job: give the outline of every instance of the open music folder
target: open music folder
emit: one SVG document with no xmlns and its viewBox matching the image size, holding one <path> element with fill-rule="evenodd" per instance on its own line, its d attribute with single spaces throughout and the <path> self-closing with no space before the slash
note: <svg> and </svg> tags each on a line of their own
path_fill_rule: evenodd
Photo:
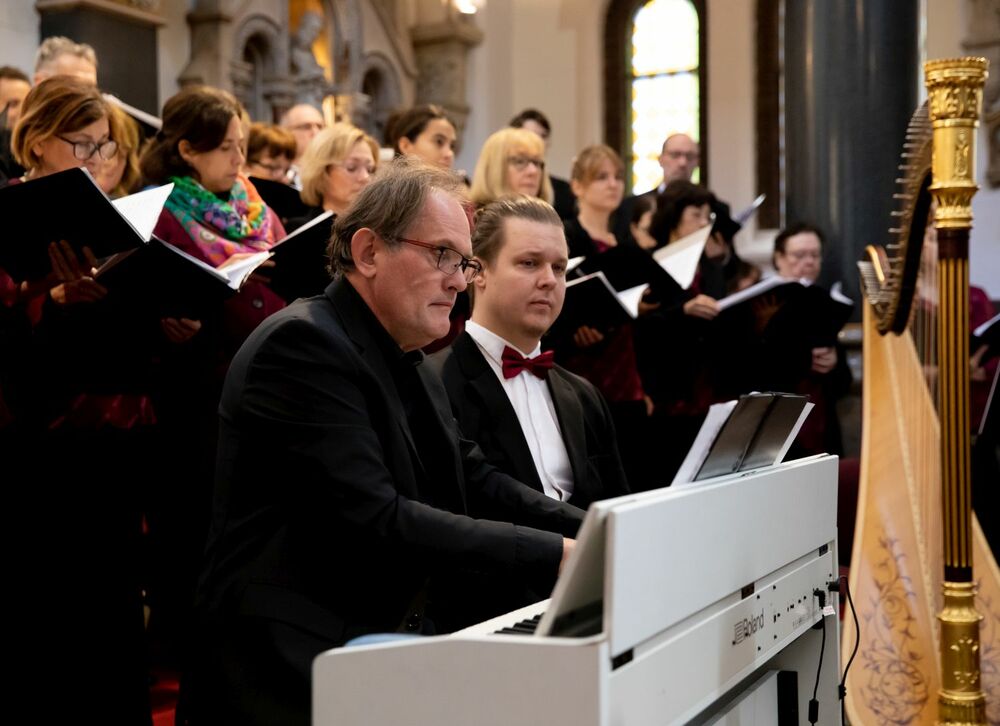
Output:
<svg viewBox="0 0 1000 726">
<path fill-rule="evenodd" d="M 753 393 L 742 396 L 737 400 L 711 406 L 708 414 L 688 454 L 673 480 L 673 485 L 690 483 L 728 474 L 775 465 L 782 461 L 813 406 L 806 396 L 784 393 Z"/>
<path fill-rule="evenodd" d="M 79 253 L 87 245 L 98 259 L 139 247 L 148 242 L 173 184 L 153 188 L 113 201 L 102 191 L 87 169 L 80 167 L 0 189 L 0 215 L 5 221 L 4 243 L 0 247 L 0 266 L 15 280 L 40 279 L 49 273 L 51 266 L 48 255 L 49 243 L 67 240 Z"/>
</svg>

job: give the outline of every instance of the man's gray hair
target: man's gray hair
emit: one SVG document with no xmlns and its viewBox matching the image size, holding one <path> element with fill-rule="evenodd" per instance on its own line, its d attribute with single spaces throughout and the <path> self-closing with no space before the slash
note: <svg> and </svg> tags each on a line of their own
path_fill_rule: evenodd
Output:
<svg viewBox="0 0 1000 726">
<path fill-rule="evenodd" d="M 97 58 L 94 48 L 88 44 L 76 42 L 64 36 L 52 36 L 44 39 L 38 49 L 35 59 L 35 74 L 43 70 L 54 62 L 60 55 L 74 55 L 87 61 L 97 68 Z"/>
<path fill-rule="evenodd" d="M 452 197 L 467 209 L 471 209 L 466 188 L 460 177 L 455 173 L 429 165 L 409 157 L 399 157 L 382 165 L 370 183 L 365 187 L 345 214 L 336 219 L 329 247 L 330 268 L 335 275 L 355 268 L 351 247 L 351 241 L 355 233 L 362 228 L 371 229 L 386 241 L 390 247 L 399 246 L 398 240 L 418 218 L 431 191 L 437 190 Z"/>
</svg>

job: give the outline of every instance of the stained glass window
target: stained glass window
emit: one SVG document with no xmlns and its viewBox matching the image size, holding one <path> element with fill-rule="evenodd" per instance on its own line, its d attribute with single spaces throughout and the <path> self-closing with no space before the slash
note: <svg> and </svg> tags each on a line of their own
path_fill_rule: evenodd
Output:
<svg viewBox="0 0 1000 726">
<path fill-rule="evenodd" d="M 662 170 L 658 161 L 664 139 L 672 133 L 684 133 L 698 141 L 700 124 L 699 43 L 700 20 L 696 9 L 690 0 L 650 0 L 640 6 L 633 18 L 629 56 L 631 93 L 631 108 L 628 146 L 631 153 L 632 193 L 642 193 L 655 187 L 662 179 Z M 696 170 L 692 180 L 697 182 L 700 170 Z"/>
</svg>

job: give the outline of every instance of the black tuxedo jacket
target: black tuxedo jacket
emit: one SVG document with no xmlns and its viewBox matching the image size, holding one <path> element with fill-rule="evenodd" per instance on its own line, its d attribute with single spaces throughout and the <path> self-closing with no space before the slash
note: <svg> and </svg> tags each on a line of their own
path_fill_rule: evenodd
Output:
<svg viewBox="0 0 1000 726">
<path fill-rule="evenodd" d="M 388 335 L 348 281 L 338 279 L 320 296 L 299 301 L 264 321 L 247 340 L 229 369 L 220 407 L 221 425 L 213 519 L 196 606 L 200 628 L 182 705 L 189 723 L 308 723 L 311 660 L 318 653 L 364 633 L 428 629 L 424 606 L 435 578 L 465 567 L 519 576 L 536 587 L 552 587 L 561 560 L 563 536 L 574 536 L 583 518 L 581 510 L 554 501 L 491 467 L 474 443 L 460 438 L 440 380 L 422 364 L 410 371 L 410 390 L 399 393 L 401 350 L 387 351 Z M 487 511 L 503 514 L 504 522 L 475 519 Z M 413 409 L 420 409 L 421 430 L 411 431 Z"/>
<path fill-rule="evenodd" d="M 469 333 L 462 333 L 453 343 L 451 348 L 434 355 L 431 361 L 440 373 L 451 402 L 452 409 L 464 435 L 477 442 L 491 464 L 537 490 L 544 491 L 514 409 L 500 382 Z M 559 366 L 553 366 L 547 380 L 574 476 L 574 492 L 568 502 L 585 510 L 591 502 L 628 493 L 629 489 L 619 455 L 613 423 L 605 400 L 591 383 Z"/>
</svg>

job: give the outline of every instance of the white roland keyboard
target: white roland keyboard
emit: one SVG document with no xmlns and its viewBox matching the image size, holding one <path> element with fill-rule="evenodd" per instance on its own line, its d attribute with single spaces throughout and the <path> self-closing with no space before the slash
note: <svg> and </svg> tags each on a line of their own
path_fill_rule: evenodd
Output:
<svg viewBox="0 0 1000 726">
<path fill-rule="evenodd" d="M 316 658 L 313 669 L 313 723 L 317 726 L 389 725 L 423 726 L 535 724 L 577 726 L 634 726 L 682 723 L 776 726 L 778 701 L 784 718 L 797 707 L 797 722 L 804 725 L 819 660 L 821 632 L 812 628 L 824 618 L 815 592 L 837 578 L 836 543 L 837 458 L 822 455 L 744 474 L 608 500 L 592 506 L 580 532 L 576 548 L 550 599 L 449 635 L 327 651 Z M 826 640 L 819 690 L 820 725 L 838 722 L 838 621 L 835 615 L 826 617 Z M 783 671 L 782 688 L 775 686 L 774 671 Z M 836 607 L 836 596 L 827 594 L 826 601 Z"/>
</svg>

